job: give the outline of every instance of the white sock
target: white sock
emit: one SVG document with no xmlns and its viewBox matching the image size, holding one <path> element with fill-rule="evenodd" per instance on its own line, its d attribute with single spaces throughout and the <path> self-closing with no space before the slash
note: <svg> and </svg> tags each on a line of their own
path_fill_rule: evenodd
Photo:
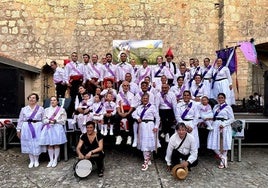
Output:
<svg viewBox="0 0 268 188">
<path fill-rule="evenodd" d="M 39 155 L 34 155 L 34 160 L 35 162 L 39 162 Z"/>
<path fill-rule="evenodd" d="M 138 124 L 135 122 L 133 125 L 133 130 L 134 140 L 137 141 L 138 129 Z"/>
<path fill-rule="evenodd" d="M 48 149 L 48 153 L 49 155 L 50 161 L 53 161 L 54 153 L 54 149 Z"/>
<path fill-rule="evenodd" d="M 29 153 L 29 158 L 31 163 L 34 163 L 35 159 L 34 160 L 34 155 L 30 154 Z"/>
<path fill-rule="evenodd" d="M 55 158 L 53 159 L 57 161 L 60 153 L 60 148 L 56 148 L 54 149 L 55 153 Z"/>
<path fill-rule="evenodd" d="M 104 131 L 107 132 L 107 124 L 104 124 L 103 127 L 104 127 Z"/>
<path fill-rule="evenodd" d="M 111 124 L 110 125 L 110 135 L 112 133 L 113 135 L 113 126 L 115 125 Z"/>
</svg>

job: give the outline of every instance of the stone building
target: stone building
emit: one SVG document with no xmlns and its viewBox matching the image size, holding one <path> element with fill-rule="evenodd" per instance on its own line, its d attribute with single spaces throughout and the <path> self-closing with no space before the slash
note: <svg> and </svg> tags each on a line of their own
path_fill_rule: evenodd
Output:
<svg viewBox="0 0 268 188">
<path fill-rule="evenodd" d="M 239 85 L 239 94 L 236 92 L 236 98 L 241 99 L 248 96 L 254 92 L 264 93 L 263 73 L 267 69 L 268 61 L 268 0 L 137 0 L 126 0 L 122 1 L 108 0 L 59 0 L 2 0 L 0 6 L 0 56 L 4 56 L 41 69 L 47 63 L 55 59 L 60 65 L 75 50 L 80 56 L 84 53 L 96 53 L 100 56 L 112 51 L 112 40 L 120 39 L 124 40 L 131 39 L 143 40 L 158 39 L 163 41 L 163 54 L 170 46 L 173 50 L 176 62 L 183 60 L 187 62 L 190 57 L 197 57 L 202 61 L 205 56 L 215 60 L 215 51 L 228 46 L 235 46 L 240 41 L 248 41 L 254 37 L 259 58 L 262 63 L 262 69 L 258 66 L 254 66 L 245 60 L 242 54 L 238 48 L 238 69 L 237 78 Z M 45 89 L 52 85 L 50 77 L 47 82 L 42 73 L 38 83 L 35 79 L 32 90 L 44 97 Z M 50 87 L 47 95 L 53 94 L 54 88 Z M 236 78 L 234 74 L 234 88 L 236 88 Z"/>
</svg>

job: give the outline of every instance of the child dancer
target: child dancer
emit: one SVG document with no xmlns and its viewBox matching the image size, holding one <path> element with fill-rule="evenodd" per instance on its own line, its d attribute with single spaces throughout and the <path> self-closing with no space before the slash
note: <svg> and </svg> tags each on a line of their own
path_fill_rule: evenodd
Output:
<svg viewBox="0 0 268 188">
<path fill-rule="evenodd" d="M 206 124 L 207 125 L 207 129 L 209 130 L 213 130 L 212 123 L 213 118 L 213 114 L 212 109 L 209 103 L 209 100 L 207 96 L 203 96 L 201 99 L 201 104 L 199 106 L 200 121 L 198 122 L 202 123 L 202 122 Z"/>
<path fill-rule="evenodd" d="M 104 105 L 106 112 L 104 114 L 104 127 L 103 125 L 104 130 L 103 131 L 105 136 L 106 136 L 108 132 L 107 129 L 107 124 L 109 124 L 110 128 L 110 135 L 113 135 L 113 125 L 116 112 L 116 105 L 114 101 L 113 103 L 113 95 L 111 93 L 107 93 L 106 98 L 106 103 L 105 101 Z"/>
</svg>

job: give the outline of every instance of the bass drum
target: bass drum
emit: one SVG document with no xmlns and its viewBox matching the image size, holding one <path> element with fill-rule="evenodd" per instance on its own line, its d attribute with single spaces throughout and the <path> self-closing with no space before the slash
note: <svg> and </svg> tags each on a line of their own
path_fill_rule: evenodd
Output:
<svg viewBox="0 0 268 188">
<path fill-rule="evenodd" d="M 82 159 L 84 160 L 80 160 L 76 162 L 74 166 L 75 176 L 79 177 L 80 178 L 85 178 L 91 173 L 92 169 L 92 165 L 91 161 L 87 159 Z"/>
</svg>

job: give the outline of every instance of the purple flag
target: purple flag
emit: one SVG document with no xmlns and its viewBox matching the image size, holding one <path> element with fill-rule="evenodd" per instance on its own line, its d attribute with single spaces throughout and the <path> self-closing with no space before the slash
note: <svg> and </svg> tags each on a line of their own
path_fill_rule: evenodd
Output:
<svg viewBox="0 0 268 188">
<path fill-rule="evenodd" d="M 249 42 L 241 42 L 240 44 L 239 42 L 240 48 L 241 50 L 247 60 L 248 61 L 253 63 L 256 64 L 258 63 L 256 49 L 255 50 L 255 45 L 253 43 Z"/>
<path fill-rule="evenodd" d="M 235 49 L 233 46 L 232 48 L 228 48 L 217 51 L 216 50 L 217 56 L 217 58 L 221 58 L 223 62 L 224 67 L 225 66 L 228 66 L 229 69 L 231 74 L 232 74 L 237 70 L 236 55 Z"/>
</svg>

